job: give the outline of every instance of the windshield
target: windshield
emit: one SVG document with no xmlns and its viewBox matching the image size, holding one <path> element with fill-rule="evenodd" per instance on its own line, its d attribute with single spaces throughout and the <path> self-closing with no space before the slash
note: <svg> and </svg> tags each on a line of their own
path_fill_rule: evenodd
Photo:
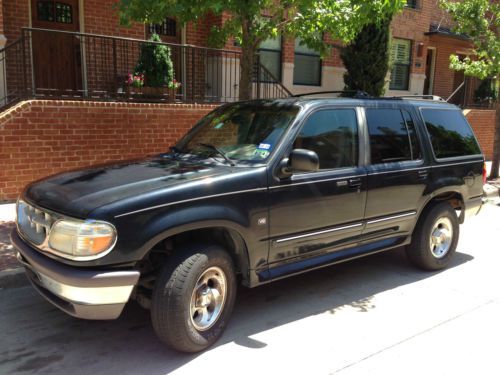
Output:
<svg viewBox="0 0 500 375">
<path fill-rule="evenodd" d="M 204 156 L 223 157 L 240 161 L 262 161 L 268 158 L 283 134 L 295 117 L 299 108 L 288 104 L 264 103 L 240 103 L 226 106 L 208 115 L 190 132 L 179 142 L 175 150 L 181 153 L 186 153 Z"/>
</svg>

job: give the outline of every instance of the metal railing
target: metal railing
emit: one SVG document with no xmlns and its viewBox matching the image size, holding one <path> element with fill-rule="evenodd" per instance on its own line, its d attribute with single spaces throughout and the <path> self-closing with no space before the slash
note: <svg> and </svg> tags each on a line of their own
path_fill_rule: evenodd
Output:
<svg viewBox="0 0 500 375">
<path fill-rule="evenodd" d="M 463 108 L 480 108 L 489 109 L 494 107 L 494 101 L 486 99 L 480 99 L 476 97 L 476 91 L 481 83 L 481 80 L 473 77 L 465 77 L 463 82 L 454 90 L 446 100 L 446 101 L 457 105 Z"/>
<path fill-rule="evenodd" d="M 239 97 L 240 64 L 241 52 L 237 51 L 210 48 L 83 33 L 31 28 L 23 28 L 21 37 L 0 51 L 0 107 L 4 107 L 22 99 L 39 98 L 155 102 L 218 103 L 237 101 Z M 176 80 L 182 84 L 176 91 L 163 88 L 132 87 L 126 83 L 127 75 L 134 72 L 144 43 L 164 45 L 170 48 Z M 253 73 L 252 98 L 262 99 L 288 97 L 292 94 L 261 64 L 257 55 L 257 62 Z"/>
</svg>

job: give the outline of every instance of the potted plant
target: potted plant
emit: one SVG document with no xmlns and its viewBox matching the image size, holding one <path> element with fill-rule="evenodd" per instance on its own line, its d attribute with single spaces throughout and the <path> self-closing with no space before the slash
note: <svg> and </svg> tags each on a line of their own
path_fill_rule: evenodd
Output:
<svg viewBox="0 0 500 375">
<path fill-rule="evenodd" d="M 169 90 L 169 101 L 171 102 L 175 102 L 177 90 L 181 87 L 181 83 L 179 82 L 175 79 L 173 79 L 173 80 L 169 82 L 167 86 Z"/>
<path fill-rule="evenodd" d="M 138 92 L 142 93 L 142 90 L 141 90 L 144 85 L 144 75 L 142 74 L 137 74 L 129 73 L 125 81 L 126 85 L 126 89 L 127 95 L 134 94 Z"/>
<path fill-rule="evenodd" d="M 164 96 L 168 88 L 169 83 L 173 82 L 174 78 L 174 72 L 170 49 L 169 47 L 161 43 L 161 39 L 157 34 L 153 34 L 148 41 L 155 43 L 146 42 L 142 44 L 139 58 L 135 70 L 135 75 L 142 75 L 144 78 L 142 89 L 143 95 L 147 97 L 159 97 Z"/>
</svg>

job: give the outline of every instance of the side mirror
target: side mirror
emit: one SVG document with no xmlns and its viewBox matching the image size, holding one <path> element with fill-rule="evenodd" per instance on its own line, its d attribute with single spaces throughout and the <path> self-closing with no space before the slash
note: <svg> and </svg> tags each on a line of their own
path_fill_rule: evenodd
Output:
<svg viewBox="0 0 500 375">
<path fill-rule="evenodd" d="M 316 152 L 310 150 L 302 149 L 293 149 L 289 157 L 282 160 L 279 167 L 279 178 L 285 178 L 290 177 L 295 171 L 302 172 L 311 172 L 319 170 L 319 158 Z"/>
</svg>

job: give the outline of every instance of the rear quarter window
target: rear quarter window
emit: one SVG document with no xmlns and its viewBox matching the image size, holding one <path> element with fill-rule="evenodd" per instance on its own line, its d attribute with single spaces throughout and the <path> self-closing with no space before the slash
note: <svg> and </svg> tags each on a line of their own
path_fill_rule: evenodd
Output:
<svg viewBox="0 0 500 375">
<path fill-rule="evenodd" d="M 481 151 L 471 128 L 462 113 L 458 110 L 432 109 L 420 109 L 426 125 L 427 130 L 429 134 L 434 154 L 438 159 L 474 155 L 481 154 Z"/>
</svg>

